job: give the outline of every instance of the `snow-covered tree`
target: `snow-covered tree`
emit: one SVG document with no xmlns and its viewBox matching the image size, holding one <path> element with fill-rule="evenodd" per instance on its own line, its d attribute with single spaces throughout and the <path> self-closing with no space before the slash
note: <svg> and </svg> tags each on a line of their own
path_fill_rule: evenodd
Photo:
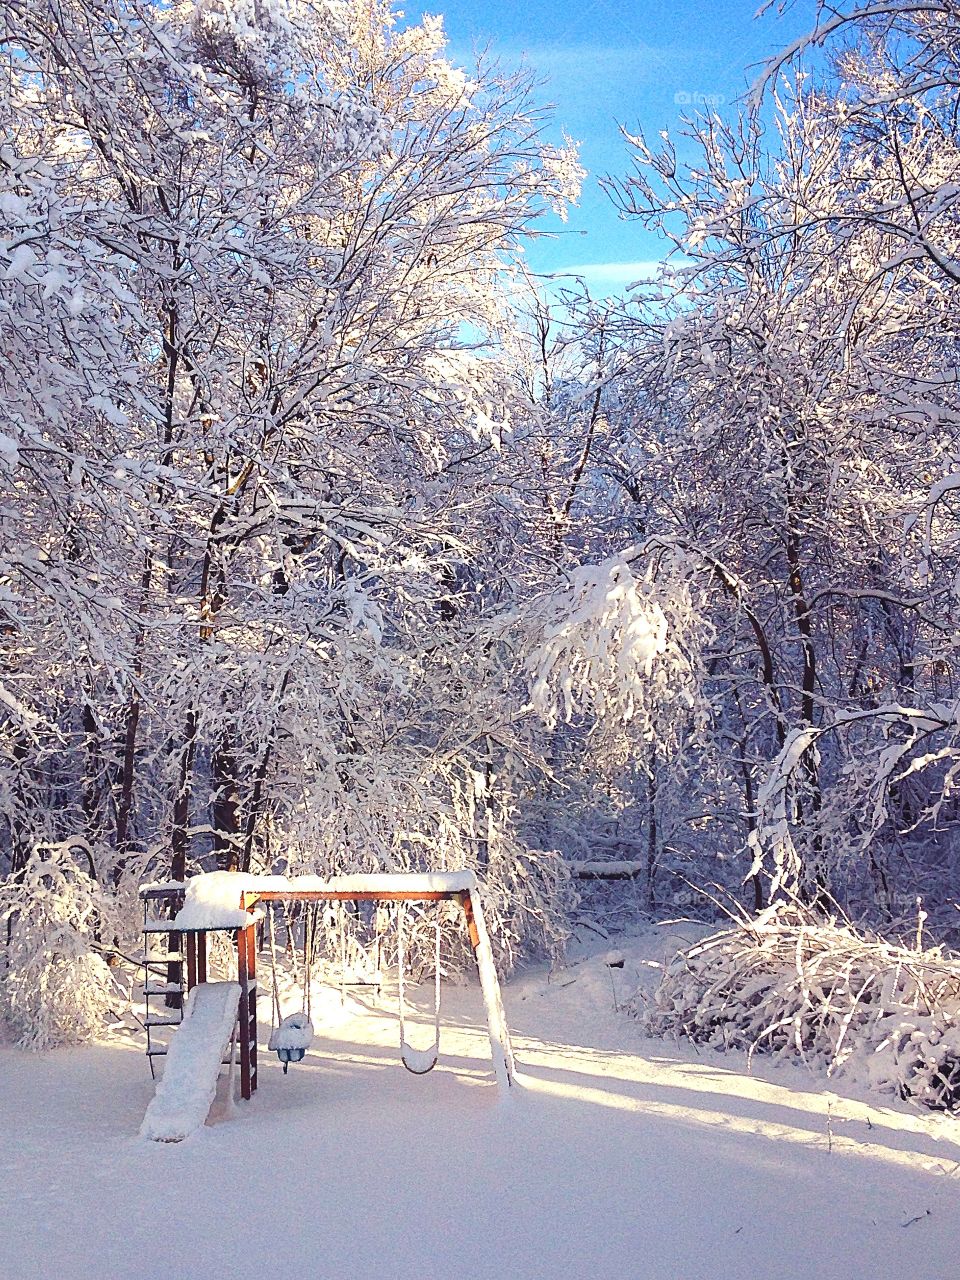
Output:
<svg viewBox="0 0 960 1280">
<path fill-rule="evenodd" d="M 701 782 L 738 815 L 742 834 L 727 854 L 748 845 L 752 864 L 739 860 L 740 875 L 767 876 L 768 886 L 827 902 L 831 895 L 861 903 L 866 894 L 886 913 L 951 864 L 953 713 L 942 696 L 954 673 L 956 550 L 951 508 L 955 443 L 957 292 L 948 267 L 956 253 L 956 87 L 935 21 L 906 4 L 897 18 L 923 46 L 928 79 L 917 79 L 889 21 L 854 16 L 863 47 L 843 53 L 834 81 L 817 88 L 804 74 L 771 83 L 771 114 L 689 122 L 681 146 L 669 138 L 656 148 L 634 136 L 635 174 L 610 188 L 624 212 L 662 231 L 678 254 L 645 308 L 620 318 L 620 342 L 634 362 L 619 386 L 618 449 L 635 460 L 631 501 L 639 507 L 651 551 L 665 544 L 683 552 L 712 581 L 711 638 L 704 656 L 714 714 L 713 741 L 726 747 L 719 778 L 712 756 Z M 703 850 L 708 858 L 719 850 L 715 831 Z"/>
<path fill-rule="evenodd" d="M 389 3 L 287 0 L 259 3 L 59 0 L 43 7 L 15 0 L 0 15 L 4 63 L 0 157 L 0 292 L 10 355 L 0 372 L 3 655 L 2 778 L 7 823 L 3 859 L 16 880 L 37 847 L 82 837 L 103 883 L 157 867 L 177 878 L 206 857 L 225 867 L 297 864 L 322 870 L 476 862 L 479 841 L 460 819 L 465 783 L 496 737 L 509 747 L 512 710 L 478 698 L 469 632 L 492 599 L 465 574 L 492 535 L 507 544 L 495 507 L 499 486 L 517 482 L 512 434 L 523 400 L 489 354 L 508 313 L 500 277 L 529 221 L 575 194 L 580 175 L 574 152 L 545 145 L 525 75 L 460 71 L 447 60 L 440 20 L 402 26 Z M 518 847 L 509 803 L 502 804 L 505 885 Z"/>
</svg>

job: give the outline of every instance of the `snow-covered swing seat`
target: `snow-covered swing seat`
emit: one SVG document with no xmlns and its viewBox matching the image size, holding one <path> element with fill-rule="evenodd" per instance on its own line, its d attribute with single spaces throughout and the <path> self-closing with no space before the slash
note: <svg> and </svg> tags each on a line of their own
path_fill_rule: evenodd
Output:
<svg viewBox="0 0 960 1280">
<path fill-rule="evenodd" d="M 256 927 L 263 914 L 257 907 L 275 903 L 370 902 L 399 904 L 401 1061 L 408 1071 L 421 1075 L 434 1068 L 439 1054 L 440 977 L 439 953 L 435 957 L 434 1043 L 423 1050 L 414 1048 L 407 1038 L 403 981 L 403 915 L 406 904 L 454 902 L 460 906 L 476 962 L 485 1008 L 494 1071 L 499 1084 L 506 1089 L 514 1082 L 515 1064 L 476 876 L 471 871 L 350 875 L 325 879 L 315 876 L 260 876 L 218 871 L 193 877 L 187 884 L 184 906 L 171 926 L 237 929 L 238 979 L 240 987 L 239 1022 L 249 1033 L 240 1037 L 241 1095 L 248 1100 L 257 1089 L 256 980 Z M 274 991 L 274 1026 L 269 1046 L 283 1059 L 300 1060 L 314 1035 L 309 1016 L 309 965 L 312 948 L 305 945 L 304 1010 L 282 1019 L 278 991 Z M 439 949 L 439 920 L 436 945 Z"/>
<path fill-rule="evenodd" d="M 272 1023 L 268 1046 L 269 1050 L 276 1053 L 286 1076 L 290 1064 L 302 1061 L 313 1041 L 315 1032 L 311 1018 L 312 968 L 313 943 L 309 926 L 305 922 L 301 1010 L 284 1016 L 281 1008 L 276 947 L 274 914 L 272 908 L 268 913 L 269 943 L 271 962 L 272 992 Z"/>
</svg>

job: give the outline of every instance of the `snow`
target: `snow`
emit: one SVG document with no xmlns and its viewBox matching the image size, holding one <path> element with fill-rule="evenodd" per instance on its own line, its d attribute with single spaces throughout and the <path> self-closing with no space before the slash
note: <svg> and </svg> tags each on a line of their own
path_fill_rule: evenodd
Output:
<svg viewBox="0 0 960 1280">
<path fill-rule="evenodd" d="M 184 904 L 174 919 L 173 928 L 185 930 L 204 929 L 224 929 L 244 927 L 250 923 L 250 916 L 240 905 L 242 892 L 252 889 L 257 882 L 277 882 L 277 888 L 285 881 L 283 877 L 256 877 L 233 872 L 219 871 L 196 876 L 188 880 Z"/>
<path fill-rule="evenodd" d="M 477 889 L 477 880 L 475 874 L 467 869 L 450 872 L 354 875 L 336 876 L 325 882 L 317 881 L 321 885 L 341 891 L 386 892 L 405 890 L 431 892 L 465 892 Z M 295 882 L 298 886 L 314 877 L 298 877 Z"/>
<path fill-rule="evenodd" d="M 190 994 L 183 1022 L 174 1034 L 166 1057 L 163 1076 L 147 1109 L 140 1131 L 143 1137 L 162 1142 L 182 1141 L 204 1123 L 214 1098 L 223 1055 L 231 1039 L 237 1016 L 240 986 L 233 982 L 200 983 Z"/>
<path fill-rule="evenodd" d="M 165 880 L 163 881 L 153 881 L 142 883 L 139 890 L 141 897 L 146 895 L 149 892 L 161 892 L 168 893 L 180 890 L 186 888 L 186 882 L 177 880 Z"/>
<path fill-rule="evenodd" d="M 262 1278 L 276 1271 L 276 1241 L 282 1241 L 283 1273 L 355 1280 L 419 1280 L 424 1274 L 467 1280 L 760 1280 L 777 1275 L 789 1280 L 942 1280 L 955 1274 L 960 1240 L 960 1151 L 956 1121 L 839 1092 L 803 1070 L 760 1063 L 747 1075 L 743 1059 L 645 1038 L 634 1021 L 615 1014 L 605 950 L 558 973 L 531 972 L 504 988 L 524 1086 L 502 1096 L 489 1075 L 481 1001 L 475 985 L 448 989 L 440 1065 L 419 1079 L 399 1065 L 395 1007 L 351 996 L 338 1024 L 321 1017 L 313 1052 L 285 1078 L 272 1056 L 260 1055 L 260 1091 L 229 1123 L 221 1123 L 225 1077 L 208 1124 L 180 1145 L 144 1143 L 134 1136 L 152 1087 L 137 1037 L 35 1057 L 0 1048 L 0 1125 L 6 1134 L 3 1275 L 41 1280 L 162 1280 L 166 1276 Z M 621 945 L 630 981 L 654 969 L 665 942 L 654 933 Z M 432 989 L 414 997 L 424 1034 L 432 1021 Z M 340 1009 L 340 992 L 330 992 L 329 1009 Z"/>
<path fill-rule="evenodd" d="M 479 940 L 475 951 L 492 1057 L 497 1080 L 501 1087 L 509 1087 L 515 1074 L 516 1067 L 497 974 L 488 933 L 478 895 L 471 894 L 475 924 Z"/>
<path fill-rule="evenodd" d="M 292 877 L 277 875 L 256 875 L 220 871 L 201 874 L 188 880 L 184 905 L 173 921 L 173 928 L 186 930 L 242 927 L 250 923 L 251 916 L 240 908 L 240 893 L 332 892 L 387 893 L 402 891 L 417 892 L 471 892 L 477 888 L 476 876 L 469 869 L 446 873 L 342 875 L 326 879 L 311 875 Z"/>
<path fill-rule="evenodd" d="M 631 699 L 641 699 L 651 675 L 654 660 L 666 653 L 668 624 L 660 604 L 634 575 L 626 555 L 617 555 L 598 565 L 586 564 L 571 571 L 565 591 L 552 602 L 554 615 L 544 625 L 542 644 L 527 661 L 531 704 L 552 728 L 561 709 L 567 722 L 571 719 L 578 699 L 593 703 L 596 710 L 606 706 L 614 697 L 622 702 L 622 712 L 628 720 L 632 715 Z"/>
<path fill-rule="evenodd" d="M 407 1069 L 415 1074 L 425 1074 L 433 1069 L 438 1059 L 438 1052 L 434 1045 L 421 1048 L 416 1048 L 404 1041 L 401 1046 L 401 1054 L 404 1065 Z"/>
<path fill-rule="evenodd" d="M 301 1011 L 286 1016 L 271 1033 L 268 1043 L 269 1050 L 274 1052 L 281 1049 L 309 1049 L 315 1036 L 315 1031 L 312 1023 L 305 1013 Z"/>
<path fill-rule="evenodd" d="M 16 248 L 11 257 L 6 269 L 5 275 L 6 279 L 18 279 L 24 277 L 35 265 L 37 261 L 36 255 L 28 245 L 23 244 Z"/>
</svg>

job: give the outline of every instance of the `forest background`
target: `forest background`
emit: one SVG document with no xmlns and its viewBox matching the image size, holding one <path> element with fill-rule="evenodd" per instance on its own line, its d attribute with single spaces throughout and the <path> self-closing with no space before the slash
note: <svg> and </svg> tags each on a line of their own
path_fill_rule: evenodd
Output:
<svg viewBox="0 0 960 1280">
<path fill-rule="evenodd" d="M 676 135 L 623 137 L 632 168 L 604 184 L 620 213 L 666 245 L 661 273 L 620 299 L 593 299 L 584 280 L 543 289 L 519 250 L 541 216 L 564 213 L 583 181 L 575 145 L 548 145 L 531 72 L 450 62 L 439 17 L 408 24 L 377 0 L 8 0 L 0 19 L 4 63 L 0 107 L 0 901 L 3 1015 L 17 1036 L 48 1042 L 94 1034 L 110 1001 L 111 968 L 136 932 L 136 886 L 209 868 L 321 872 L 477 868 L 503 968 L 532 953 L 558 957 L 573 922 L 702 909 L 708 895 L 756 911 L 782 899 L 896 932 L 922 901 L 941 937 L 954 937 L 958 807 L 958 328 L 960 324 L 960 6 L 953 0 L 833 8 L 766 70 L 741 107 L 692 112 Z"/>
</svg>

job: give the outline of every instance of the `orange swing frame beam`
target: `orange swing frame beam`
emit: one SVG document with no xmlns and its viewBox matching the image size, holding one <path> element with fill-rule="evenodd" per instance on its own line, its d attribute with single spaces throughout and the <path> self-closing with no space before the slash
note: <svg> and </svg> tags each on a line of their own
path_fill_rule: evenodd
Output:
<svg viewBox="0 0 960 1280">
<path fill-rule="evenodd" d="M 283 902 L 431 902 L 454 901 L 460 906 L 476 961 L 485 1004 L 493 1064 L 499 1085 L 508 1088 L 513 1084 L 516 1067 L 481 906 L 472 889 L 440 890 L 394 888 L 378 890 L 336 888 L 298 889 L 292 886 L 278 890 L 245 889 L 241 893 L 241 910 L 252 911 L 258 903 Z M 250 924 L 237 930 L 238 981 L 241 989 L 238 1014 L 240 1030 L 239 1035 L 241 1097 L 249 1101 L 258 1088 L 257 1038 L 257 920 L 253 917 Z"/>
</svg>

